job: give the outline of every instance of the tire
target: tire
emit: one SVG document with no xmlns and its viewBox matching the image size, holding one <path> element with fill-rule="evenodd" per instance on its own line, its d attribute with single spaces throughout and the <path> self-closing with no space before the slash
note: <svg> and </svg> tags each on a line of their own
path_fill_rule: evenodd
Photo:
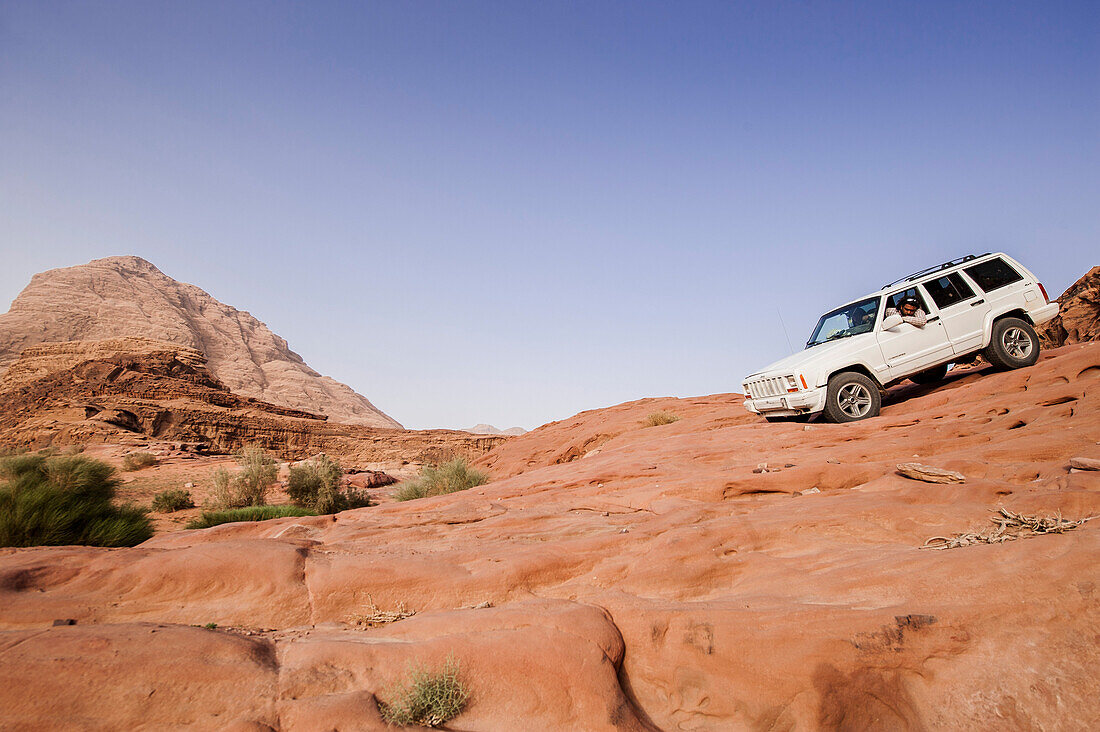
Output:
<svg viewBox="0 0 1100 732">
<path fill-rule="evenodd" d="M 994 323 L 990 343 L 982 354 L 994 367 L 1006 370 L 1030 366 L 1037 362 L 1040 349 L 1039 339 L 1031 325 L 1025 321 L 1017 318 L 1004 318 Z"/>
<path fill-rule="evenodd" d="M 829 421 L 839 423 L 853 422 L 877 416 L 881 407 L 881 395 L 878 384 L 861 373 L 848 371 L 834 375 L 829 381 L 823 414 Z"/>
<path fill-rule="evenodd" d="M 913 375 L 908 378 L 916 384 L 924 385 L 933 384 L 942 381 L 945 377 L 949 368 L 949 364 L 944 364 Z"/>
</svg>

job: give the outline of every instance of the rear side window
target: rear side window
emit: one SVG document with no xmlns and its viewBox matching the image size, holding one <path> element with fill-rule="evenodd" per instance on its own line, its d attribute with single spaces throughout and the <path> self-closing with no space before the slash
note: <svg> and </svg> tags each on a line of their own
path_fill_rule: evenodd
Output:
<svg viewBox="0 0 1100 732">
<path fill-rule="evenodd" d="M 985 262 L 968 267 L 964 270 L 979 286 L 986 293 L 1023 279 L 1022 275 L 1002 259 L 996 258 Z"/>
<path fill-rule="evenodd" d="M 924 283 L 923 284 L 938 308 L 942 309 L 972 297 L 974 293 L 968 284 L 956 272 Z"/>
</svg>

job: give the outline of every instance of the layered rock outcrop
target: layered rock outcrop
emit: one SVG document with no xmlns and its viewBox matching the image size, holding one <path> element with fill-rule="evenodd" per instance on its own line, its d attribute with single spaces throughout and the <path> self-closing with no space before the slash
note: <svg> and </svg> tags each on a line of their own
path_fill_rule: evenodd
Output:
<svg viewBox="0 0 1100 732">
<path fill-rule="evenodd" d="M 211 373 L 234 393 L 293 409 L 324 415 L 338 422 L 399 429 L 401 425 L 349 387 L 310 368 L 287 342 L 250 314 L 224 304 L 197 287 L 171 279 L 145 260 L 134 256 L 97 259 L 85 265 L 52 270 L 35 275 L 6 313 L 0 316 L 0 374 L 17 360 L 25 348 L 44 343 L 105 340 L 133 336 L 171 343 L 205 354 Z"/>
<path fill-rule="evenodd" d="M 1060 305 L 1059 314 L 1049 322 L 1036 328 L 1044 347 L 1055 347 L 1079 342 L 1100 340 L 1100 265 L 1093 268 L 1070 287 L 1057 300 Z"/>
<path fill-rule="evenodd" d="M 1015 514 L 1079 519 L 1100 515 L 1100 471 L 1069 471 L 1073 458 L 1100 458 L 1100 344 L 1086 343 L 1045 352 L 1036 366 L 1006 373 L 981 368 L 950 376 L 941 385 L 893 387 L 879 418 L 851 424 L 769 424 L 744 412 L 736 395 L 641 401 L 577 415 L 516 438 L 482 459 L 494 482 L 451 495 L 383 505 L 339 514 L 167 533 L 131 550 L 66 547 L 0 551 L 0 727 L 65 729 L 197 726 L 224 729 L 386 729 L 377 710 L 411 663 L 432 668 L 453 656 L 471 701 L 448 728 L 474 730 L 555 729 L 600 730 L 1099 729 L 1100 519 L 1063 533 L 933 551 L 928 539 L 991 529 L 1001 507 Z M 910 462 L 961 473 L 966 483 L 931 484 L 898 475 L 897 465 Z M 415 611 L 415 616 L 375 628 L 359 620 L 379 609 Z M 659 409 L 676 413 L 680 421 L 647 428 L 646 416 Z"/>
<path fill-rule="evenodd" d="M 210 452 L 230 452 L 245 444 L 258 444 L 286 459 L 299 459 L 323 452 L 339 457 L 347 468 L 428 464 L 455 456 L 478 457 L 508 438 L 476 435 L 447 430 L 410 431 L 337 423 L 319 415 L 235 394 L 208 370 L 205 357 L 198 351 L 159 341 L 131 338 L 51 344 L 28 347 L 0 380 L 0 446 L 11 448 L 37 448 L 143 439 L 203 444 Z"/>
</svg>

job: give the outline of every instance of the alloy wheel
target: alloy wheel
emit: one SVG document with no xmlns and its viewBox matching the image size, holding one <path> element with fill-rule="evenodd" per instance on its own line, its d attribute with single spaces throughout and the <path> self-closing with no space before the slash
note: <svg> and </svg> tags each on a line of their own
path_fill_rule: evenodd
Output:
<svg viewBox="0 0 1100 732">
<path fill-rule="evenodd" d="M 1002 344 L 1006 353 L 1018 360 L 1024 360 L 1031 354 L 1033 347 L 1033 342 L 1028 333 L 1021 328 L 1015 327 L 1007 328 L 1002 337 Z"/>
<path fill-rule="evenodd" d="M 844 385 L 837 393 L 838 405 L 843 413 L 854 419 L 858 419 L 867 415 L 871 408 L 872 399 L 869 391 L 864 385 L 857 383 Z"/>
</svg>

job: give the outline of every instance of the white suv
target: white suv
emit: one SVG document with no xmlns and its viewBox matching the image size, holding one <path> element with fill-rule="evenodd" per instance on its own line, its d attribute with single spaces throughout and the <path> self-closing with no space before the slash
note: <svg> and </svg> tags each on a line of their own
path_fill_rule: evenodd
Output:
<svg viewBox="0 0 1100 732">
<path fill-rule="evenodd" d="M 921 384 L 943 379 L 951 363 L 971 361 L 978 353 L 999 368 L 1018 368 L 1035 364 L 1039 353 L 1039 340 L 1032 326 L 1046 322 L 1058 314 L 1058 303 L 1050 303 L 1045 288 L 1030 271 L 1003 253 L 967 256 L 914 274 L 821 316 L 804 350 L 751 375 L 744 380 L 745 408 L 772 421 L 796 420 L 820 413 L 833 422 L 850 422 L 878 415 L 883 388 L 907 378 Z M 923 329 L 902 320 L 898 314 L 884 315 L 906 298 L 916 298 L 927 317 Z"/>
</svg>

